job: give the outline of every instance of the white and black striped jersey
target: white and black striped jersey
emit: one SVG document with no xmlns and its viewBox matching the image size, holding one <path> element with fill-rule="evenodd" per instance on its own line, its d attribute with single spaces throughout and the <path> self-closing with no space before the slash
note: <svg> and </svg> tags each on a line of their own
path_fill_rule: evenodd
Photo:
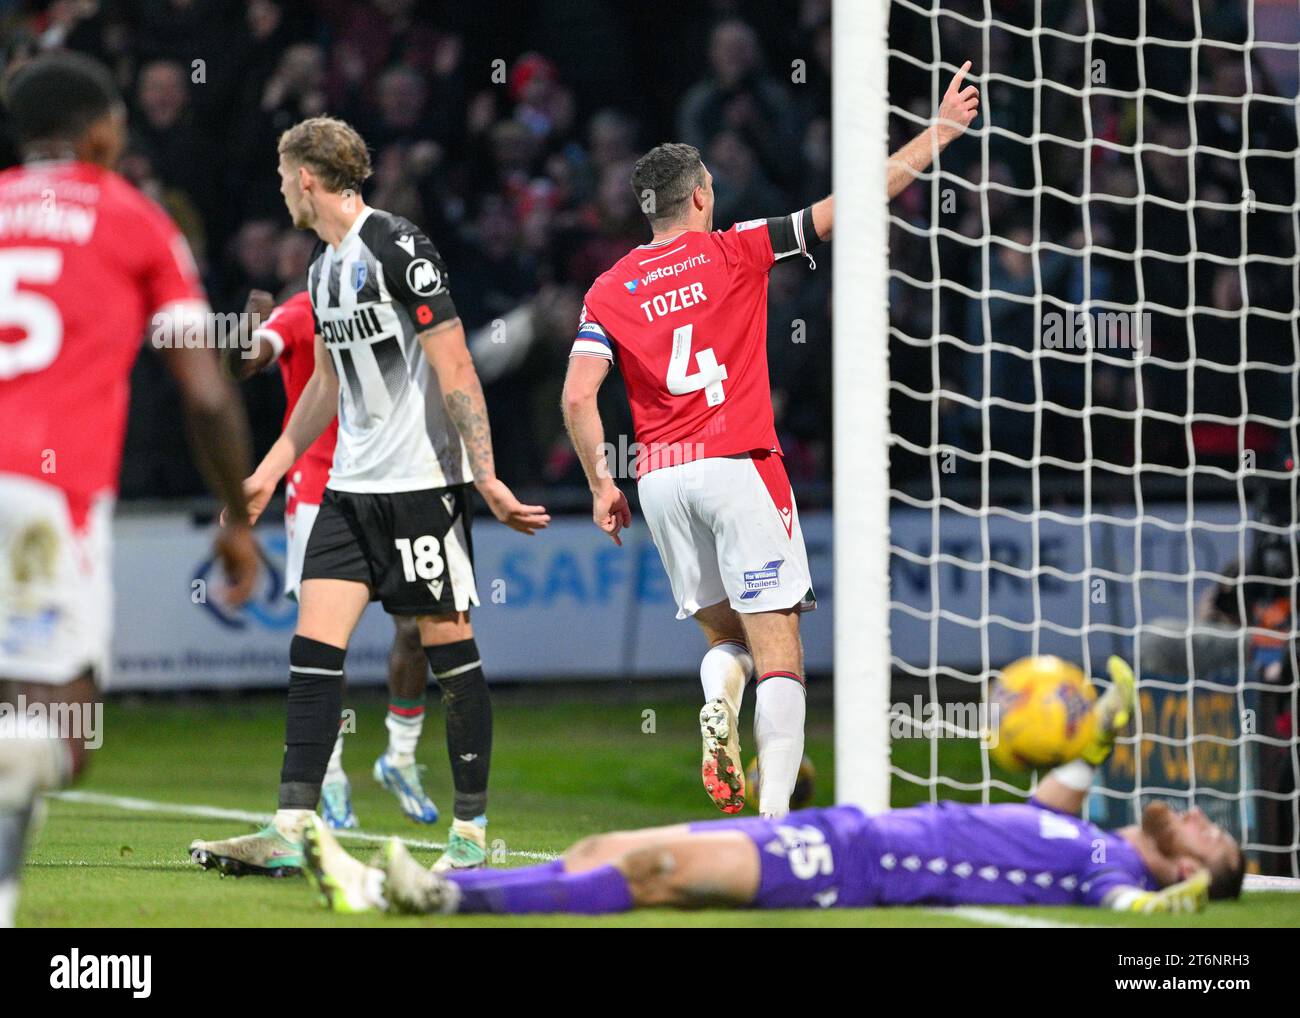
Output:
<svg viewBox="0 0 1300 1018">
<path fill-rule="evenodd" d="M 458 315 L 448 289 L 447 267 L 429 239 L 407 219 L 377 209 L 365 208 L 337 247 L 324 245 L 308 270 L 308 287 L 318 330 L 332 358 L 340 383 L 338 439 L 328 486 L 343 492 L 394 492 L 444 487 L 467 482 L 473 477 L 461 437 L 446 414 L 437 381 L 416 335 Z"/>
</svg>

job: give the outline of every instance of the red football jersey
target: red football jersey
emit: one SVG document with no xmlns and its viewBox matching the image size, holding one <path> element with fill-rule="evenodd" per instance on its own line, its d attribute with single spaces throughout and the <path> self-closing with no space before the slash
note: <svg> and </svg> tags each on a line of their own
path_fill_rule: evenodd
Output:
<svg viewBox="0 0 1300 1018">
<path fill-rule="evenodd" d="M 194 263 L 183 237 L 163 211 L 115 173 L 87 163 L 61 161 L 34 163 L 0 173 L 0 436 L 0 472 L 27 475 L 64 490 L 74 522 L 80 525 L 93 498 L 116 491 L 127 415 L 130 371 L 153 313 L 174 302 L 205 300 Z"/>
<path fill-rule="evenodd" d="M 596 280 L 587 293 L 572 354 L 616 359 L 625 382 L 637 438 L 636 474 L 690 460 L 733 455 L 756 450 L 780 452 L 775 430 L 766 352 L 767 274 L 776 259 L 766 219 L 737 224 L 728 231 L 689 231 L 661 243 L 637 247 Z"/>
<path fill-rule="evenodd" d="M 315 323 L 309 294 L 303 290 L 276 307 L 258 331 L 269 336 L 278 350 L 277 357 L 286 394 L 286 408 L 284 419 L 286 425 L 315 369 Z M 292 513 L 297 503 L 319 504 L 323 497 L 334 455 L 338 424 L 336 417 L 289 471 L 286 487 L 286 512 Z"/>
</svg>

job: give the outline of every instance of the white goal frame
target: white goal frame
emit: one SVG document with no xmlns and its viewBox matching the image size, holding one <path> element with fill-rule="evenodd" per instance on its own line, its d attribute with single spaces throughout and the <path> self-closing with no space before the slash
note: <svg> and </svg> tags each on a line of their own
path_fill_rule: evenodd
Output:
<svg viewBox="0 0 1300 1018">
<path fill-rule="evenodd" d="M 887 710 L 890 690 L 889 598 L 888 341 L 888 221 L 886 199 L 888 0 L 835 0 L 833 11 L 833 173 L 835 196 L 833 283 L 833 567 L 835 738 L 837 799 L 877 813 L 889 808 L 890 778 Z"/>
</svg>

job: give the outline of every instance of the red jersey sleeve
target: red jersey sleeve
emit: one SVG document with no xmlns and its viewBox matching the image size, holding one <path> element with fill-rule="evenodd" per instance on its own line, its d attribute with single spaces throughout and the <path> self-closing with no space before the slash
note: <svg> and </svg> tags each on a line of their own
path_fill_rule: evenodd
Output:
<svg viewBox="0 0 1300 1018">
<path fill-rule="evenodd" d="M 171 303 L 206 299 L 188 243 L 177 227 L 157 205 L 146 199 L 140 202 L 140 226 L 136 243 L 141 256 L 139 280 L 149 314 Z"/>
<path fill-rule="evenodd" d="M 300 352 L 310 352 L 314 349 L 315 317 L 308 295 L 304 290 L 277 306 L 256 331 L 259 336 L 267 338 L 276 352 L 276 358 L 291 357 Z"/>
<path fill-rule="evenodd" d="M 775 258 L 767 219 L 757 219 L 737 223 L 727 231 L 716 231 L 714 235 L 730 263 L 766 274 L 774 263 Z"/>
</svg>

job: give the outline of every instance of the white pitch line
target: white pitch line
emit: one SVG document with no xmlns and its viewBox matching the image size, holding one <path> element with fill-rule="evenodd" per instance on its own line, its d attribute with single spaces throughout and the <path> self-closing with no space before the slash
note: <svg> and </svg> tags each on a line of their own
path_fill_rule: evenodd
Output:
<svg viewBox="0 0 1300 1018">
<path fill-rule="evenodd" d="M 204 805 L 173 803 L 74 790 L 47 794 L 47 798 L 72 804 L 98 806 L 133 812 L 187 816 L 208 819 L 220 819 L 262 825 L 269 823 L 273 817 L 268 814 Z M 392 835 L 375 834 L 358 830 L 335 830 L 334 835 L 339 838 L 365 842 L 386 842 Z M 537 861 L 550 861 L 559 857 L 554 853 L 505 850 L 504 856 Z M 408 847 L 439 851 L 445 848 L 445 843 L 398 836 Z"/>
<path fill-rule="evenodd" d="M 1300 878 L 1251 874 L 1245 874 L 1243 885 L 1243 892 L 1269 892 L 1300 893 Z"/>
<path fill-rule="evenodd" d="M 1007 912 L 998 909 L 970 906 L 963 906 L 945 909 L 928 909 L 931 914 L 953 916 L 981 924 L 1014 928 L 1055 929 L 1068 929 L 1093 928 L 1087 924 L 1077 924 L 1037 918 L 1030 916 Z"/>
</svg>

